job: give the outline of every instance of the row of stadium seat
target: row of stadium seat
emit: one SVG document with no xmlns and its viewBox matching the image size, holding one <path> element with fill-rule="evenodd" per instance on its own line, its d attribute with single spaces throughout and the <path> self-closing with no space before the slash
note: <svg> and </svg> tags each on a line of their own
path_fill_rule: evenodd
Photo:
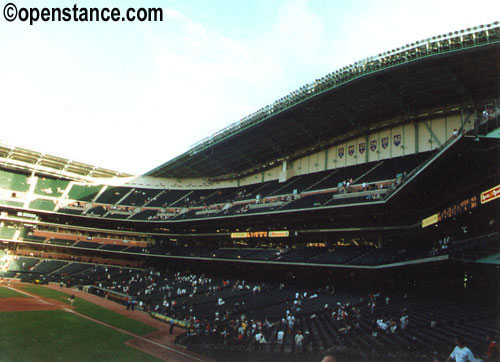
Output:
<svg viewBox="0 0 500 362">
<path fill-rule="evenodd" d="M 18 239 L 28 241 L 37 244 L 43 244 L 61 247 L 81 248 L 122 252 L 127 253 L 139 253 L 180 258 L 185 257 L 230 260 L 256 260 L 298 263 L 325 264 L 329 265 L 338 264 L 370 266 L 374 266 L 427 258 L 450 253 L 476 253 L 475 248 L 483 249 L 488 245 L 495 247 L 500 238 L 498 234 L 494 232 L 462 240 L 453 240 L 443 248 L 438 242 L 423 244 L 401 248 L 394 247 L 376 248 L 372 246 L 346 246 L 331 248 L 321 247 L 281 248 L 253 248 L 201 247 L 190 245 L 173 245 L 168 241 L 156 240 L 155 246 L 147 247 L 143 241 L 129 239 L 133 236 L 123 240 L 117 240 L 116 236 L 104 237 L 95 237 L 84 234 L 66 234 L 62 232 L 54 233 L 50 231 L 44 231 L 42 227 L 33 232 L 20 226 L 17 228 L 10 226 L 0 228 L 0 235 L 5 235 L 4 239 L 12 239 L 17 230 L 20 230 Z"/>
<path fill-rule="evenodd" d="M 369 303 L 372 297 L 339 291 L 334 293 L 325 289 L 316 291 L 269 284 L 246 283 L 240 280 L 227 280 L 211 276 L 193 274 L 188 272 L 145 270 L 81 263 L 21 257 L 12 261 L 8 272 L 3 275 L 22 274 L 24 281 L 40 280 L 76 284 L 93 285 L 104 290 L 123 292 L 141 301 L 141 305 L 181 320 L 195 318 L 201 326 L 198 333 L 186 337 L 182 342 L 195 350 L 202 347 L 217 350 L 270 354 L 286 354 L 297 353 L 294 337 L 300 329 L 307 337 L 303 351 L 310 354 L 319 353 L 334 345 L 341 345 L 361 351 L 368 356 L 393 359 L 414 353 L 416 358 L 448 353 L 454 337 L 459 334 L 466 337 L 470 348 L 479 356 L 484 346 L 484 336 L 496 334 L 496 323 L 492 323 L 491 317 L 495 314 L 495 307 L 487 299 L 472 295 L 452 296 L 444 294 L 414 295 L 404 296 L 399 293 L 389 296 L 390 302 L 385 302 L 384 297 L 378 297 L 375 308 L 371 308 Z M 243 313 L 251 326 L 254 321 L 271 322 L 263 330 L 267 343 L 262 346 L 254 343 L 255 331 L 239 342 L 231 326 L 237 325 Z M 374 319 L 393 320 L 398 326 L 396 333 L 381 331 L 375 326 Z M 287 311 L 294 315 L 296 320 L 291 330 L 287 331 Z M 400 326 L 400 317 L 405 314 L 409 316 L 409 326 L 402 330 Z M 348 316 L 340 319 L 331 314 L 339 308 L 345 310 Z M 277 344 L 277 333 L 280 329 L 285 331 L 283 344 Z M 204 323 L 210 323 L 217 332 L 205 332 Z M 225 339 L 221 334 L 225 328 L 229 334 Z M 298 294 L 301 308 L 295 308 Z M 431 321 L 438 322 L 431 328 Z M 353 307 L 360 311 L 355 313 Z"/>
<path fill-rule="evenodd" d="M 296 176 L 281 184 L 277 180 L 235 188 L 208 190 L 174 190 L 142 189 L 128 187 L 92 186 L 73 184 L 66 180 L 38 177 L 34 189 L 34 194 L 48 198 L 36 198 L 29 203 L 29 208 L 50 211 L 54 211 L 62 195 L 66 193 L 65 199 L 72 200 L 69 207 L 60 207 L 57 212 L 119 219 L 144 220 L 179 219 L 191 219 L 253 213 L 314 207 L 322 205 L 338 205 L 366 201 L 367 197 L 337 200 L 332 199 L 332 191 L 338 190 L 338 185 L 350 180 L 358 186 L 394 180 L 398 176 L 409 172 L 430 157 L 428 153 L 413 155 L 305 175 Z M 27 192 L 29 187 L 29 177 L 17 172 L 0 170 L 5 178 L 0 187 L 12 192 Z M 264 203 L 285 201 L 263 209 L 246 207 L 259 199 Z M 23 206 L 24 200 L 18 194 L 18 206 Z M 85 211 L 85 203 L 96 204 Z M 329 190 L 319 196 L 313 193 L 322 190 Z M 166 208 L 166 213 L 159 212 Z"/>
</svg>

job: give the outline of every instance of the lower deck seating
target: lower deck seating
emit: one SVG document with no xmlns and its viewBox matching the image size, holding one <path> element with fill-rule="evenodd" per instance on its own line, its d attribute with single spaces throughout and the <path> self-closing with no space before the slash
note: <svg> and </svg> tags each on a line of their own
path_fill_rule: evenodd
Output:
<svg viewBox="0 0 500 362">
<path fill-rule="evenodd" d="M 361 352 L 369 360 L 406 360 L 410 357 L 420 362 L 436 355 L 447 357 L 456 335 L 463 335 L 476 356 L 480 356 L 484 348 L 484 337 L 489 334 L 495 336 L 500 326 L 494 296 L 478 293 L 447 294 L 446 290 L 426 294 L 403 295 L 402 291 L 392 295 L 365 294 L 358 292 L 325 288 L 317 290 L 264 283 L 260 283 L 168 270 L 144 270 L 24 257 L 12 259 L 6 275 L 17 275 L 26 281 L 38 280 L 97 286 L 135 297 L 152 310 L 180 319 L 193 320 L 196 335 L 185 337 L 183 343 L 193 350 L 200 348 L 227 351 L 244 351 L 254 355 L 267 354 L 285 356 L 299 353 L 294 337 L 300 330 L 306 337 L 303 348 L 313 360 L 323 351 L 333 346 L 340 346 Z M 333 261 L 335 252 L 311 248 L 301 250 L 301 257 L 295 249 L 286 253 L 289 259 L 322 262 L 320 251 L 327 254 Z M 338 250 L 337 260 L 352 260 L 362 257 L 369 261 L 374 252 L 363 247 L 349 247 Z M 267 341 L 264 345 L 254 343 L 256 331 L 254 324 L 259 325 Z M 378 319 L 397 326 L 395 332 L 380 330 L 376 323 Z M 218 256 L 235 257 L 241 251 L 237 249 L 219 249 Z M 243 314 L 248 326 L 243 339 L 236 339 Z M 407 328 L 401 329 L 401 317 L 407 313 L 409 322 Z M 283 344 L 276 344 L 279 330 L 286 331 Z M 204 333 L 207 322 L 212 325 L 211 332 Z M 158 247 L 156 252 L 166 252 L 170 248 Z M 250 256 L 259 250 L 247 250 Z M 431 327 L 432 319 L 438 323 Z"/>
</svg>

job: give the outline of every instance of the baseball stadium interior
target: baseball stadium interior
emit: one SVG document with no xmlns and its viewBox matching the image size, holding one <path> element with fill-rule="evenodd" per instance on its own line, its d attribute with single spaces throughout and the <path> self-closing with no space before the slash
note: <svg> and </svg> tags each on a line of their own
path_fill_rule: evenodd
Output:
<svg viewBox="0 0 500 362">
<path fill-rule="evenodd" d="M 167 322 L 172 320 L 187 331 L 176 339 L 176 343 L 217 360 L 319 360 L 324 352 L 333 346 L 349 356 L 346 360 L 419 361 L 447 357 L 456 335 L 463 335 L 475 356 L 484 355 L 486 335 L 495 336 L 500 329 L 498 309 L 500 258 L 499 242 L 500 150 L 500 29 L 497 22 L 424 39 L 348 65 L 304 86 L 194 145 L 191 149 L 141 176 L 127 174 L 0 143 L 0 277 L 31 283 L 61 283 L 123 303 L 128 297 L 137 301 L 138 307 Z"/>
</svg>

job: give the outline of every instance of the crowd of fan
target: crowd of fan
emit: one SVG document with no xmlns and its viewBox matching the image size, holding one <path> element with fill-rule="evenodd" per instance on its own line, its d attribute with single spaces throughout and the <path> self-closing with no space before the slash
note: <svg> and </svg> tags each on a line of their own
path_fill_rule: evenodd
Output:
<svg viewBox="0 0 500 362">
<path fill-rule="evenodd" d="M 255 351 L 269 351 L 268 345 L 276 351 L 282 351 L 287 348 L 296 353 L 312 351 L 313 336 L 303 319 L 330 318 L 343 344 L 350 339 L 351 334 L 363 333 L 368 324 L 372 338 L 385 340 L 399 334 L 403 334 L 409 328 L 421 328 L 412 325 L 411 312 L 406 306 L 407 294 L 390 296 L 372 292 L 364 297 L 352 297 L 342 301 L 341 297 L 331 285 L 317 290 L 298 290 L 290 294 L 291 289 L 284 284 L 272 285 L 264 283 L 249 283 L 243 280 L 220 279 L 204 275 L 198 275 L 188 271 L 175 272 L 148 270 L 121 269 L 112 273 L 105 269 L 104 275 L 94 283 L 100 287 L 126 294 L 137 301 L 139 307 L 173 318 L 187 326 L 187 334 L 191 340 L 215 348 L 230 349 L 251 348 Z M 252 295 L 259 298 L 269 291 L 288 292 L 288 301 L 282 304 L 282 314 L 264 315 L 252 310 L 246 303 Z M 432 313 L 428 318 L 430 328 L 435 328 L 439 322 Z M 397 299 L 397 308 L 401 308 L 398 317 L 394 309 L 387 309 L 393 304 L 392 298 Z M 311 309 L 311 302 L 317 300 L 326 302 Z"/>
<path fill-rule="evenodd" d="M 286 335 L 293 338 L 296 352 L 299 352 L 310 343 L 310 331 L 296 328 L 296 317 L 303 314 L 303 306 L 320 295 L 330 297 L 332 301 L 336 301 L 334 288 L 330 286 L 314 291 L 296 291 L 292 302 L 288 304 L 281 318 L 269 319 L 264 316 L 260 318 L 250 318 L 246 316 L 245 298 L 232 298 L 232 302 L 227 304 L 221 291 L 230 290 L 236 296 L 245 296 L 240 292 L 256 295 L 269 290 L 270 286 L 264 283 L 248 283 L 243 280 L 222 280 L 186 272 L 167 273 L 156 271 L 142 271 L 130 269 L 121 269 L 117 274 L 111 275 L 106 269 L 104 277 L 95 282 L 100 287 L 130 295 L 139 301 L 139 306 L 147 310 L 156 312 L 187 323 L 189 335 L 206 337 L 209 342 L 218 345 L 230 346 L 247 345 L 253 342 L 257 349 L 270 342 L 282 345 Z M 359 328 L 359 322 L 362 317 L 361 309 L 366 308 L 371 311 L 369 315 L 375 315 L 380 294 L 370 294 L 366 301 L 362 298 L 355 301 L 335 302 L 331 305 L 327 304 L 316 312 L 328 313 L 339 325 L 338 332 L 347 337 L 352 328 Z M 194 306 L 196 298 L 201 296 L 212 297 L 209 309 L 213 315 L 204 314 L 197 315 Z M 379 330 L 395 333 L 397 328 L 395 321 L 384 321 L 381 316 L 377 321 L 373 332 L 375 337 Z M 401 330 L 408 326 L 408 314 L 401 317 Z M 283 283 L 276 286 L 279 291 L 287 289 Z M 276 335 L 270 336 L 271 329 L 276 330 Z M 311 318 L 317 317 L 313 312 Z M 388 296 L 385 303 L 389 303 Z"/>
</svg>

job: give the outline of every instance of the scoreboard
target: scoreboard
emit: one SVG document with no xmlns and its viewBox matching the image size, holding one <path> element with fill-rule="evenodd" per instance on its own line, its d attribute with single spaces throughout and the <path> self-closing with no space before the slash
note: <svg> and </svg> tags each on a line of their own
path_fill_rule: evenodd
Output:
<svg viewBox="0 0 500 362">
<path fill-rule="evenodd" d="M 288 237 L 289 235 L 289 231 L 285 230 L 287 231 L 261 231 L 245 232 L 241 232 L 231 233 L 231 238 L 255 238 L 276 237 Z"/>
<path fill-rule="evenodd" d="M 435 224 L 439 222 L 447 219 L 452 218 L 460 214 L 468 211 L 478 206 L 478 203 L 483 204 L 491 201 L 496 199 L 500 197 L 500 184 L 494 187 L 485 191 L 481 192 L 479 196 L 477 195 L 472 196 L 458 203 L 452 205 L 441 211 L 422 220 L 422 228 Z"/>
<path fill-rule="evenodd" d="M 452 218 L 460 214 L 468 211 L 478 206 L 478 196 L 473 196 L 466 199 L 459 203 L 454 204 L 443 210 L 437 213 L 438 216 L 437 221 L 439 222 L 447 219 Z"/>
<path fill-rule="evenodd" d="M 456 217 L 456 216 L 468 211 L 478 206 L 478 196 L 472 196 L 458 203 L 456 203 L 437 213 L 422 220 L 422 228 L 432 225 L 444 220 Z"/>
</svg>

